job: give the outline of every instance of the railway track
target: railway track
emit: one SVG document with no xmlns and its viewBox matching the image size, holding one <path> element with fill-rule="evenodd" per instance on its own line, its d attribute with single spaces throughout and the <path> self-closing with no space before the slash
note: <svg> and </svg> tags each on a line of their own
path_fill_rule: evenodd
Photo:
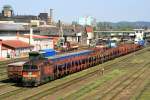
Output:
<svg viewBox="0 0 150 100">
<path fill-rule="evenodd" d="M 7 98 L 13 95 L 17 95 L 16 94 L 21 92 L 24 91 L 28 90 L 28 88 L 23 88 L 21 87 L 18 89 L 8 91 L 5 93 L 0 94 L 0 98 L 1 100 L 5 98 Z"/>
<path fill-rule="evenodd" d="M 144 66 L 148 66 L 146 65 L 150 63 L 147 63 L 143 66 L 142 67 L 140 63 L 138 66 L 138 68 L 137 66 L 137 65 L 132 66 L 133 68 L 129 70 L 131 71 L 129 72 L 128 73 L 128 74 L 123 77 L 121 77 L 113 81 L 112 83 L 108 82 L 104 83 L 103 87 L 100 87 L 102 86 L 96 88 L 96 92 L 95 90 L 93 94 L 91 90 L 91 94 L 83 96 L 82 98 L 81 94 L 78 99 L 79 100 L 84 100 L 91 99 L 91 100 L 95 98 L 97 100 L 110 100 L 110 98 L 105 99 L 103 98 L 108 97 L 106 96 L 114 93 L 110 91 L 116 90 L 117 87 L 121 84 L 125 83 L 126 80 L 127 82 L 129 78 L 133 75 L 133 76 L 141 70 L 142 70 Z M 71 98 L 75 98 L 75 96 L 72 96 L 73 94 L 69 95 L 66 97 L 62 99 L 64 100 L 71 100 Z M 125 63 L 127 64 L 123 64 L 123 66 L 129 66 L 129 63 Z M 136 66 L 137 67 L 136 69 L 134 69 L 135 67 L 133 66 Z M 144 71 L 148 70 L 147 69 L 146 67 Z M 128 60 L 127 60 L 123 62 L 128 62 Z M 134 71 L 135 70 L 135 73 L 133 73 L 133 69 Z M 109 85 L 112 84 L 111 86 Z M 114 85 L 115 83 L 115 87 Z M 128 100 L 127 98 L 126 100 Z"/>
<path fill-rule="evenodd" d="M 147 67 L 150 63 L 148 63 L 146 64 L 139 69 L 137 70 L 133 73 L 129 75 L 129 76 L 122 80 L 120 82 L 120 80 L 115 81 L 118 82 L 119 81 L 119 83 L 110 88 L 107 92 L 104 91 L 102 96 L 97 99 L 106 100 L 117 100 L 114 98 L 118 98 L 116 97 L 120 95 L 118 94 L 121 94 L 124 90 L 125 89 L 130 86 L 133 82 L 137 81 L 139 77 L 145 73 L 148 69 L 148 67 Z"/>
<path fill-rule="evenodd" d="M 47 95 L 49 95 L 53 93 L 63 89 L 69 86 L 78 82 L 86 79 L 87 78 L 91 77 L 100 71 L 99 70 L 99 69 L 95 71 L 87 74 L 83 76 L 70 81 L 65 83 L 52 88 L 46 90 L 40 93 L 38 93 L 35 95 L 29 97 L 24 100 L 28 100 L 33 99 L 38 99 L 43 97 Z M 116 64 L 116 61 L 115 63 L 105 66 L 105 70 L 108 71 L 114 69 L 114 66 L 113 68 L 110 66 L 117 65 L 119 66 L 121 63 L 120 64 Z M 131 60 L 129 58 L 133 56 L 132 54 L 131 56 L 123 59 L 117 62 L 118 63 L 126 60 L 127 61 Z M 144 53 L 144 50 L 143 52 L 137 53 L 137 55 Z"/>
<path fill-rule="evenodd" d="M 113 97 L 112 99 L 114 100 L 118 99 L 127 98 L 125 99 L 130 99 L 135 93 L 137 88 L 139 88 L 139 86 L 143 83 L 141 82 L 145 81 L 146 77 L 149 77 L 150 73 L 149 74 L 148 70 L 150 71 L 149 69 L 148 69 L 144 70 L 141 74 L 142 75 L 137 76 L 137 78 L 127 85 L 125 86 L 127 87 L 125 87 L 121 90 L 114 96 Z M 126 93 L 126 91 L 130 92 L 130 94 L 128 93 Z"/>
<path fill-rule="evenodd" d="M 144 100 L 144 99 L 148 100 L 150 95 L 149 96 L 150 92 L 149 93 L 150 89 L 150 82 L 149 80 L 146 84 L 137 95 L 133 97 L 135 100 Z"/>
<path fill-rule="evenodd" d="M 7 69 L 7 65 L 10 63 L 6 63 L 8 64 L 0 65 L 0 70 L 6 70 Z"/>
<path fill-rule="evenodd" d="M 119 78 L 118 79 L 111 82 L 106 83 L 102 86 L 104 87 L 100 87 L 96 89 L 96 91 L 89 93 L 90 94 L 83 97 L 81 97 L 83 98 L 78 100 L 85 100 L 90 98 L 92 99 L 94 99 L 90 97 L 93 97 L 99 100 L 110 100 L 111 98 L 111 97 L 106 99 L 106 97 L 110 96 L 109 95 L 114 93 L 114 90 L 116 90 L 120 88 L 118 87 L 123 85 L 121 84 L 129 84 L 128 87 L 132 87 L 131 86 L 130 84 L 132 84 L 133 87 L 138 83 L 140 82 L 136 82 L 137 80 L 133 81 L 129 83 L 126 83 L 126 81 L 129 81 L 129 77 L 130 78 L 139 72 L 144 68 L 146 69 L 143 71 L 146 71 L 138 74 L 138 76 L 139 74 L 140 76 L 136 78 L 140 79 L 138 78 L 141 77 L 141 73 L 142 74 L 144 74 L 146 72 L 150 72 L 148 71 L 149 69 L 150 68 L 145 68 L 145 66 L 147 67 L 149 64 L 149 60 L 148 62 L 149 57 L 148 57 L 149 54 L 146 50 L 147 54 L 144 54 L 148 56 L 144 56 L 143 57 L 139 59 L 145 59 L 147 60 L 141 63 L 138 63 L 140 62 L 134 64 L 133 66 L 129 64 L 131 63 L 129 61 L 128 64 L 127 62 L 128 66 L 137 67 L 137 68 L 130 70 L 132 69 L 128 70 L 131 71 L 131 72 L 127 72 L 129 73 L 123 77 Z M 116 100 L 116 97 L 118 97 L 118 95 L 123 94 L 125 94 L 125 91 L 128 91 L 125 89 L 129 89 L 126 87 L 125 86 L 122 90 L 118 91 L 119 94 L 116 93 L 116 96 L 114 96 L 115 99 L 113 100 Z M 129 98 L 127 99 L 122 99 L 124 98 L 118 100 L 129 100 Z M 135 71 L 137 72 L 133 73 L 132 70 Z M 135 84 L 133 85 L 132 83 L 134 82 Z M 141 65 L 143 64 L 145 63 L 145 65 Z M 136 77 L 132 78 L 135 79 L 135 78 Z M 109 85 L 112 84 L 111 86 Z M 149 77 L 148 75 L 147 77 Z M 137 87 L 138 89 L 138 86 Z"/>
<path fill-rule="evenodd" d="M 21 61 L 25 61 L 29 58 L 26 57 L 24 58 L 19 58 L 10 60 L 2 61 L 0 63 L 0 69 L 2 69 L 6 68 L 9 63 L 11 63 Z"/>
<path fill-rule="evenodd" d="M 3 71 L 5 72 L 1 72 L 0 75 L 0 76 L 8 74 L 7 73 L 7 71 Z"/>
<path fill-rule="evenodd" d="M 85 79 L 90 77 L 94 75 L 98 72 L 99 72 L 99 69 L 95 71 L 87 74 L 83 76 L 72 80 L 63 84 L 59 85 L 58 85 L 55 87 L 50 88 L 46 90 L 31 96 L 27 98 L 25 98 L 25 100 L 35 98 L 36 97 L 38 99 L 42 97 L 52 93 L 55 92 L 59 91 L 60 89 L 64 89 L 65 87 L 70 86 L 70 85 L 78 82 Z M 3 99 L 11 96 L 24 91 L 27 89 L 24 90 L 24 89 L 21 90 L 20 88 L 19 90 L 11 91 L 7 93 L 0 96 L 0 99 L 2 96 Z M 128 60 L 130 60 L 128 59 L 134 55 L 132 53 L 131 55 L 119 61 L 106 66 L 105 65 L 105 69 L 108 70 L 106 71 L 111 70 L 112 66 L 111 68 L 112 65 L 117 65 L 115 64 L 123 61 Z M 145 50 L 143 50 L 136 53 L 136 55 L 137 55 L 141 54 L 145 52 Z"/>
<path fill-rule="evenodd" d="M 147 64 L 150 65 L 148 64 L 150 63 L 146 63 L 143 67 L 141 64 L 136 65 L 138 64 L 136 64 L 133 66 L 131 67 L 138 66 L 142 68 L 138 70 L 134 73 L 133 74 L 129 73 L 127 76 L 123 77 L 120 79 L 113 81 L 112 85 L 110 86 L 111 83 L 108 83 L 104 84 L 103 89 L 102 87 L 100 88 L 95 92 L 91 95 L 89 95 L 83 98 L 85 99 L 82 98 L 81 100 L 84 100 L 88 98 L 93 97 L 95 97 L 97 99 L 104 100 L 106 99 L 103 98 L 109 97 L 107 96 L 114 93 L 114 90 L 117 90 L 117 86 L 119 88 L 118 86 L 122 84 L 129 84 L 128 87 L 130 86 L 131 87 L 130 83 L 131 84 L 132 84 L 133 88 L 135 85 L 135 84 L 140 83 L 139 82 L 134 82 L 137 80 L 131 82 L 129 83 L 125 83 L 126 81 L 130 81 L 128 79 L 133 76 L 137 73 L 141 71 L 146 65 L 147 67 Z M 125 86 L 122 90 L 118 91 L 119 94 L 124 94 L 126 87 Z M 144 72 L 139 74 L 140 76 L 136 78 L 139 78 L 141 75 L 142 74 L 146 73 L 145 72 L 150 72 L 148 70 L 150 69 L 148 68 L 147 68 L 143 71 L 146 71 Z M 112 98 L 107 98 L 106 100 L 109 100 Z M 148 57 L 144 59 L 150 59 Z M 115 98 L 114 100 L 116 100 L 116 98 L 116 96 L 114 96 Z M 133 83 L 133 82 L 135 83 L 133 86 L 132 82 Z M 129 99 L 124 99 L 126 100 L 130 99 L 128 98 Z M 141 63 L 144 64 L 144 63 L 145 62 Z M 116 93 L 117 97 L 118 95 Z M 122 100 L 124 98 L 120 99 Z M 148 60 L 147 62 L 149 62 Z M 148 75 L 147 76 L 148 78 Z M 134 78 L 135 80 L 135 77 Z"/>
<path fill-rule="evenodd" d="M 0 82 L 5 80 L 8 79 L 7 74 L 3 74 L 5 75 L 1 75 L 0 78 Z"/>
<path fill-rule="evenodd" d="M 0 85 L 0 91 L 1 89 L 0 96 L 0 100 L 7 97 L 14 95 L 22 91 L 28 90 L 26 89 L 28 88 L 25 88 L 21 87 L 15 85 L 18 83 L 9 83 L 9 80 L 6 79 L 5 82 L 2 82 L 1 80 Z"/>
</svg>

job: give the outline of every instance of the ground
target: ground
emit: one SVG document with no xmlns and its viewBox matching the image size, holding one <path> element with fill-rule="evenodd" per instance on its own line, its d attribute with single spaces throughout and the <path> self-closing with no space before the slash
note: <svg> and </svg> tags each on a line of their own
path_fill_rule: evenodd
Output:
<svg viewBox="0 0 150 100">
<path fill-rule="evenodd" d="M 48 83 L 40 86 L 39 87 L 29 88 L 19 86 L 14 83 L 10 83 L 7 79 L 6 66 L 3 65 L 5 64 L 0 65 L 0 98 L 2 100 L 40 100 L 38 99 L 45 100 L 127 100 L 131 99 L 136 100 L 134 99 L 145 100 L 149 100 L 150 98 L 150 59 L 150 48 L 146 48 L 144 49 L 136 52 L 136 53 L 117 58 L 99 65 L 88 69 L 68 76 Z M 103 68 L 105 69 L 103 75 L 101 69 Z"/>
</svg>

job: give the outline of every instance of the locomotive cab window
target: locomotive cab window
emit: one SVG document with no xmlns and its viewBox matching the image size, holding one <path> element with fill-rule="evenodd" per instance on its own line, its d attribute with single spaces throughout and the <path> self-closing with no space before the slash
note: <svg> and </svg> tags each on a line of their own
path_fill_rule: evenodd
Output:
<svg viewBox="0 0 150 100">
<path fill-rule="evenodd" d="M 36 70 L 34 69 L 38 69 L 38 67 L 34 65 L 33 66 L 32 64 L 31 69 Z"/>
<path fill-rule="evenodd" d="M 26 70 L 30 69 L 30 65 L 25 65 L 24 64 L 23 69 Z"/>
<path fill-rule="evenodd" d="M 38 69 L 38 67 L 34 65 L 24 65 L 23 68 L 25 70 L 33 69 L 32 70 Z"/>
</svg>

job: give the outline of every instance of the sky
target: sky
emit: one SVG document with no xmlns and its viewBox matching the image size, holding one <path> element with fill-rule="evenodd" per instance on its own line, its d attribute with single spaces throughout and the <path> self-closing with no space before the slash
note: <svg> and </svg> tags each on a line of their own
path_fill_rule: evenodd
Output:
<svg viewBox="0 0 150 100">
<path fill-rule="evenodd" d="M 20 15 L 24 14 L 37 15 L 41 12 L 49 12 L 50 7 L 51 8 L 54 9 L 54 18 L 56 22 L 59 19 L 63 21 L 68 22 L 77 21 L 78 18 L 84 16 L 92 16 L 96 18 L 98 22 L 99 21 L 108 21 L 112 22 L 127 21 L 149 21 L 150 23 L 150 12 L 149 14 L 150 6 L 150 0 L 0 0 L 0 11 L 1 11 L 3 6 L 7 4 L 12 6 L 14 10 L 15 14 L 20 14 Z"/>
</svg>

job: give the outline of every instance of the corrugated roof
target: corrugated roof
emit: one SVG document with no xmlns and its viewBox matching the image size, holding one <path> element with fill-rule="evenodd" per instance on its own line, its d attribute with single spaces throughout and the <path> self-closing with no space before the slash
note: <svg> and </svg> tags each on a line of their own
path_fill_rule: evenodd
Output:
<svg viewBox="0 0 150 100">
<path fill-rule="evenodd" d="M 93 32 L 93 28 L 91 27 L 86 27 L 85 30 L 86 28 L 86 32 Z"/>
<path fill-rule="evenodd" d="M 18 40 L 6 40 L 2 41 L 2 46 L 7 47 L 14 48 L 12 49 L 23 48 L 28 48 L 33 47 L 33 46 L 25 42 Z"/>
<path fill-rule="evenodd" d="M 48 39 L 50 37 L 46 36 L 36 35 L 33 35 L 32 38 L 39 39 Z M 25 34 L 24 37 L 26 38 L 30 38 L 30 34 Z"/>
<path fill-rule="evenodd" d="M 59 29 L 54 27 L 53 27 L 51 28 L 50 28 L 46 30 L 43 30 L 39 33 L 42 35 L 57 35 L 55 36 L 59 35 Z M 73 29 L 63 29 L 63 34 L 66 36 L 75 36 L 75 33 Z"/>
<path fill-rule="evenodd" d="M 0 30 L 24 30 L 26 29 L 22 26 L 24 25 L 16 24 L 9 24 L 1 23 L 0 26 Z"/>
</svg>

